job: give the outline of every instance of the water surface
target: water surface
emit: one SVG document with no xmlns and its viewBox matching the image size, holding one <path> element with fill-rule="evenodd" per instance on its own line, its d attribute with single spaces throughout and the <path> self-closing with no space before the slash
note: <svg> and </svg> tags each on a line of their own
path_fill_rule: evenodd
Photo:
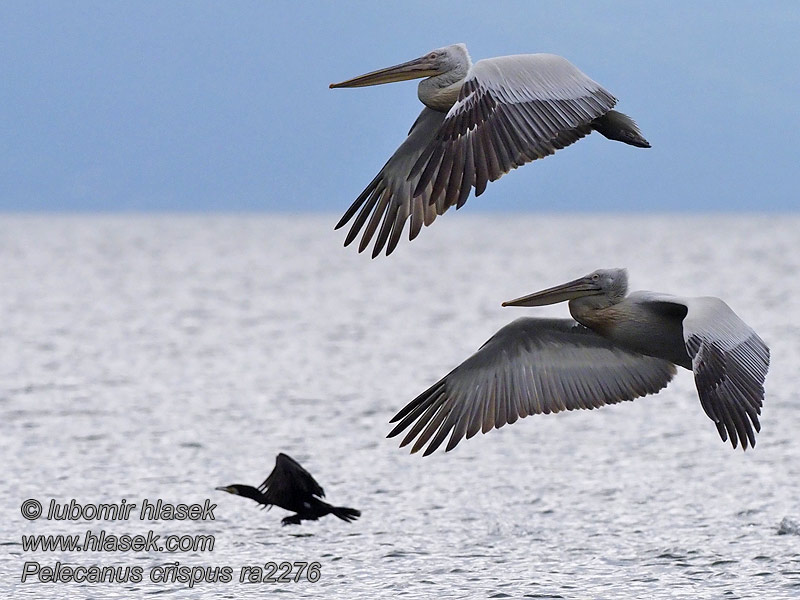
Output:
<svg viewBox="0 0 800 600">
<path fill-rule="evenodd" d="M 341 247 L 342 234 L 331 230 L 336 217 L 219 216 L 3 216 L 0 220 L 0 442 L 4 457 L 1 577 L 16 598 L 127 598 L 155 594 L 192 598 L 237 598 L 277 590 L 298 597 L 716 598 L 800 597 L 800 535 L 777 535 L 782 518 L 800 516 L 797 374 L 800 355 L 800 217 L 529 216 L 495 217 L 456 214 L 445 217 L 390 257 L 373 260 Z M 386 438 L 389 418 L 408 401 L 464 359 L 502 325 L 521 315 L 566 316 L 566 306 L 531 309 L 500 308 L 500 302 L 604 267 L 628 266 L 632 288 L 723 297 L 773 349 L 761 430 L 754 451 L 731 450 L 702 411 L 690 373 L 683 371 L 663 393 L 601 410 L 532 417 L 470 440 L 448 454 L 413 457 Z M 26 559 L 43 563 L 139 565 L 145 569 L 176 560 L 191 566 L 239 566 L 274 561 L 320 561 L 321 580 L 287 584 L 109 585 L 18 583 Z M 331 502 L 361 508 L 364 517 L 350 525 L 331 517 L 295 528 L 280 528 L 281 508 L 262 513 L 254 503 L 213 490 L 226 483 L 260 483 L 281 450 L 301 461 L 323 485 Z M 21 519 L 20 504 L 25 498 L 108 502 L 154 500 L 189 503 L 211 499 L 218 504 L 213 521 L 88 523 Z M 213 553 L 23 553 L 21 534 L 82 533 L 89 529 L 119 533 L 214 534 Z"/>
</svg>

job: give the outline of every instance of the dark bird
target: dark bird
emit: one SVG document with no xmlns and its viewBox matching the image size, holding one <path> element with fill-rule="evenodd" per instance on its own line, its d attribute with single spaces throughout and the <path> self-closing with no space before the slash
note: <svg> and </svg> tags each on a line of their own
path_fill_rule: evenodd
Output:
<svg viewBox="0 0 800 600">
<path fill-rule="evenodd" d="M 424 77 L 418 87 L 418 97 L 425 106 L 410 130 L 407 138 L 345 213 L 335 228 L 339 229 L 355 217 L 345 240 L 346 247 L 363 231 L 359 245 L 359 253 L 364 250 L 377 232 L 372 254 L 374 259 L 385 246 L 387 256 L 395 249 L 406 223 L 410 219 L 409 239 L 414 240 L 423 225 L 427 226 L 452 206 L 462 207 L 474 188 L 475 196 L 481 195 L 489 182 L 528 162 L 548 156 L 595 131 L 610 139 L 646 149 L 650 146 L 631 117 L 614 110 L 616 98 L 563 57 L 551 54 L 530 54 L 496 57 L 472 63 L 465 44 L 456 44 L 434 50 L 417 59 L 330 85 L 334 88 L 362 87 Z"/>
<path fill-rule="evenodd" d="M 755 445 L 764 393 L 763 384 L 768 370 L 770 353 L 763 340 L 720 299 L 711 297 L 685 298 L 645 291 L 627 294 L 627 273 L 625 269 L 599 270 L 577 280 L 503 303 L 503 306 L 539 306 L 568 301 L 572 319 L 519 318 L 501 329 L 473 355 L 407 405 L 390 422 L 399 422 L 387 437 L 393 437 L 409 428 L 401 447 L 413 441 L 412 454 L 429 442 L 424 455 L 434 452 L 448 436 L 447 452 L 464 439 L 531 415 L 578 409 L 591 409 L 655 393 L 665 387 L 676 372 L 675 364 L 693 371 L 701 406 L 715 424 L 723 442 L 729 438 L 734 449 L 740 440 L 743 449 Z"/>
<path fill-rule="evenodd" d="M 277 455 L 274 469 L 258 488 L 249 485 L 237 484 L 221 487 L 215 489 L 250 498 L 265 507 L 278 506 L 296 514 L 282 519 L 282 525 L 300 524 L 302 520 L 316 520 L 325 515 L 332 514 L 349 523 L 361 515 L 360 511 L 352 508 L 333 506 L 321 500 L 325 495 L 324 490 L 309 473 L 297 462 L 286 454 L 281 453 Z"/>
</svg>

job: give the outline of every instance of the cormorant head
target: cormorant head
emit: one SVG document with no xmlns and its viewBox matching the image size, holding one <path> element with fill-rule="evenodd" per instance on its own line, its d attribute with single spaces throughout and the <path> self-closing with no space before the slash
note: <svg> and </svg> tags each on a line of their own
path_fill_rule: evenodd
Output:
<svg viewBox="0 0 800 600">
<path fill-rule="evenodd" d="M 217 490 L 224 491 L 231 494 L 246 497 L 262 504 L 266 504 L 266 499 L 263 493 L 253 486 L 240 484 L 230 484 L 232 485 L 214 488 Z"/>
<path fill-rule="evenodd" d="M 226 486 L 216 487 L 215 490 L 224 491 L 231 494 L 238 495 L 242 495 L 243 488 L 244 486 L 240 484 L 233 484 Z"/>
</svg>

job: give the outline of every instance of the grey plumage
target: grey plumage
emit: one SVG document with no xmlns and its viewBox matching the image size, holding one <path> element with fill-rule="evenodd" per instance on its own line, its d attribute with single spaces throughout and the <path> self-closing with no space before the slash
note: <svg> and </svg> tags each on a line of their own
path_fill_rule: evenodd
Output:
<svg viewBox="0 0 800 600">
<path fill-rule="evenodd" d="M 414 61 L 358 77 L 330 87 L 358 87 L 427 76 L 419 85 L 419 98 L 426 105 L 404 142 L 345 213 L 335 228 L 342 228 L 358 213 L 345 239 L 345 245 L 350 245 L 361 231 L 359 251 L 365 250 L 377 232 L 372 254 L 375 258 L 385 246 L 387 255 L 395 249 L 407 220 L 412 219 L 408 238 L 414 240 L 423 225 L 429 225 L 452 206 L 462 207 L 474 188 L 476 197 L 481 195 L 489 182 L 524 164 L 550 155 L 596 130 L 609 138 L 640 147 L 649 147 L 634 121 L 621 113 L 610 110 L 616 105 L 616 98 L 562 57 L 550 54 L 532 54 L 498 57 L 479 61 L 473 65 L 463 43 L 436 50 Z"/>
<path fill-rule="evenodd" d="M 503 304 L 517 306 L 535 306 L 568 300 L 573 319 L 520 318 L 500 330 L 477 352 L 403 408 L 394 418 L 390 438 L 407 430 L 400 447 L 413 443 L 412 453 L 427 445 L 425 456 L 436 450 L 448 436 L 447 452 L 462 440 L 529 415 L 599 407 L 658 392 L 673 378 L 676 365 L 693 370 L 698 394 L 704 411 L 713 420 L 723 441 L 730 439 L 733 448 L 740 442 L 743 449 L 754 445 L 764 394 L 763 385 L 769 365 L 769 350 L 760 337 L 718 298 L 683 298 L 649 292 L 627 293 L 627 275 L 624 269 L 599 270 L 580 279 Z"/>
<path fill-rule="evenodd" d="M 664 360 L 625 350 L 571 319 L 551 319 L 519 318 L 501 329 L 472 356 L 402 409 L 391 421 L 399 423 L 388 436 L 394 437 L 416 421 L 400 445 L 405 446 L 417 437 L 411 452 L 416 452 L 432 439 L 424 454 L 431 454 L 450 435 L 447 451 L 452 450 L 462 438 L 471 438 L 479 431 L 486 432 L 530 415 L 556 413 L 564 410 L 591 409 L 628 400 L 658 391 L 666 386 L 676 371 L 674 365 Z"/>
</svg>

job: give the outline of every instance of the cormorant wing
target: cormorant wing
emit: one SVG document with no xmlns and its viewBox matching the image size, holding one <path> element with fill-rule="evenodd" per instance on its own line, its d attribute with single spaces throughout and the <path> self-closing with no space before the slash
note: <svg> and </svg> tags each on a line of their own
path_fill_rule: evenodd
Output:
<svg viewBox="0 0 800 600">
<path fill-rule="evenodd" d="M 409 240 L 417 236 L 423 224 L 428 225 L 451 206 L 462 207 L 474 187 L 476 196 L 482 194 L 488 181 L 494 181 L 511 170 L 536 159 L 545 157 L 589 134 L 592 121 L 608 112 L 616 103 L 616 98 L 564 58 L 550 54 L 527 54 L 483 59 L 474 64 L 463 84 L 457 101 L 446 114 L 426 107 L 419 116 L 405 141 L 346 212 L 335 228 L 341 228 L 360 210 L 347 235 L 345 245 L 351 243 L 368 220 L 359 245 L 359 253 L 367 247 L 380 223 L 380 229 L 372 253 L 374 259 L 386 245 L 388 256 L 396 247 L 407 219 L 411 217 Z"/>
<path fill-rule="evenodd" d="M 716 297 L 683 298 L 663 294 L 645 293 L 650 301 L 668 303 L 684 307 L 687 313 L 683 319 L 683 335 L 687 352 L 692 360 L 692 368 L 699 397 L 704 411 L 715 423 L 723 442 L 729 438 L 733 447 L 737 448 L 737 441 L 741 441 L 743 449 L 755 445 L 755 432 L 760 431 L 759 418 L 764 396 L 764 382 L 769 367 L 770 353 L 769 348 L 753 329 L 743 322 L 725 302 Z"/>
<path fill-rule="evenodd" d="M 283 498 L 298 496 L 304 497 L 309 496 L 325 497 L 324 490 L 308 472 L 297 461 L 283 453 L 277 454 L 275 468 L 260 485 L 258 489 L 265 494 L 267 501 L 271 504 L 281 504 Z"/>
<path fill-rule="evenodd" d="M 400 421 L 387 437 L 393 437 L 410 427 L 401 448 L 416 438 L 412 453 L 418 451 L 430 440 L 424 455 L 432 454 L 450 434 L 446 450 L 452 450 L 465 436 L 468 440 L 480 430 L 484 433 L 528 415 L 578 409 L 590 409 L 654 393 L 665 387 L 676 372 L 675 366 L 670 362 L 623 349 L 570 319 L 519 318 L 502 328 L 473 355 L 403 408 L 390 422 Z"/>
</svg>

